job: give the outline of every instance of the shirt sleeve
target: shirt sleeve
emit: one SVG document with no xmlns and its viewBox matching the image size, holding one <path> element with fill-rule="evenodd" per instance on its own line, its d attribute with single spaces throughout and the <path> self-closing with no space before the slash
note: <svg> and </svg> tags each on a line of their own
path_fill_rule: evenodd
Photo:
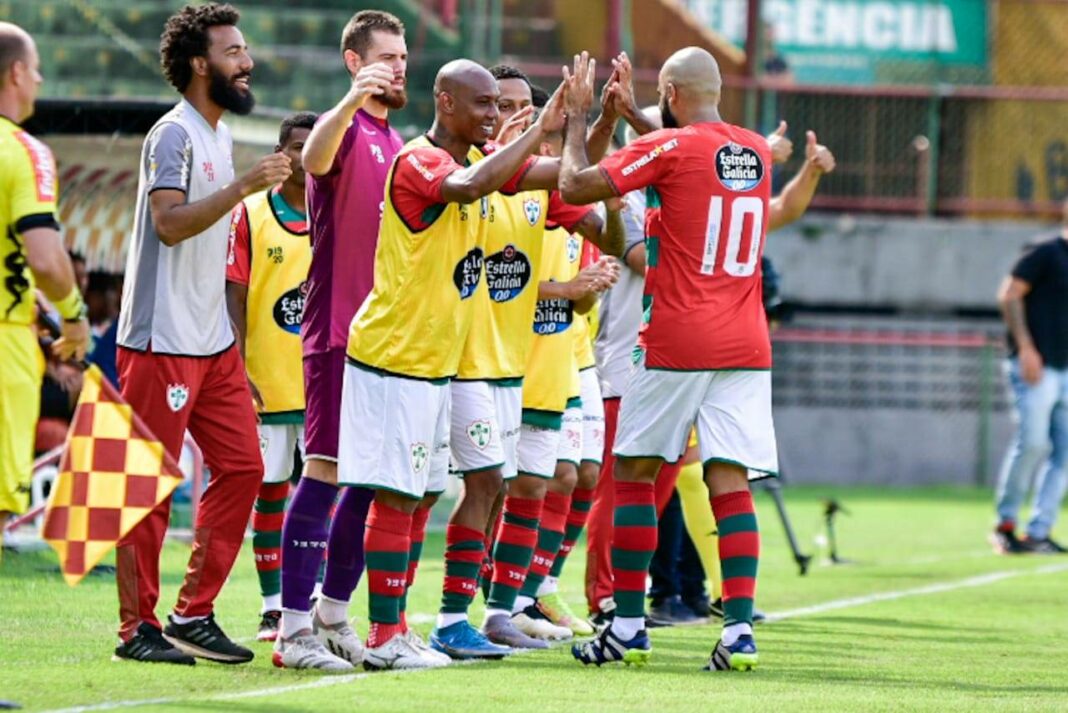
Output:
<svg viewBox="0 0 1068 713">
<path fill-rule="evenodd" d="M 581 221 L 589 214 L 595 212 L 593 207 L 588 205 L 577 206 L 566 203 L 557 191 L 550 192 L 546 224 L 551 225 L 558 225 L 573 233 Z"/>
<path fill-rule="evenodd" d="M 147 158 L 147 192 L 163 189 L 172 189 L 188 193 L 192 164 L 192 142 L 185 130 L 177 124 L 165 123 L 155 129 L 148 138 L 149 146 Z"/>
<path fill-rule="evenodd" d="M 429 226 L 441 211 L 427 210 L 436 207 L 444 208 L 446 202 L 442 194 L 442 186 L 447 177 L 462 168 L 446 150 L 434 147 L 417 147 L 398 156 L 390 189 L 390 199 L 395 209 L 408 227 L 414 230 L 422 230 Z"/>
<path fill-rule="evenodd" d="M 18 233 L 40 227 L 60 228 L 56 216 L 56 206 L 58 194 L 57 172 L 53 155 L 47 146 L 25 132 L 20 131 L 13 134 L 26 151 L 13 162 L 9 184 L 11 188 L 10 201 L 11 221 Z"/>
<path fill-rule="evenodd" d="M 499 192 L 506 195 L 513 195 L 520 191 L 519 187 L 522 181 L 528 173 L 539 161 L 539 157 L 535 156 L 529 156 L 524 162 L 513 176 L 499 189 Z M 495 147 L 486 153 L 491 153 L 497 148 Z"/>
<path fill-rule="evenodd" d="M 239 202 L 232 213 L 229 240 L 229 249 L 227 261 L 226 276 L 227 281 L 247 286 L 250 280 L 251 262 L 250 237 L 250 230 L 247 211 L 244 202 Z"/>
<path fill-rule="evenodd" d="M 1049 256 L 1044 243 L 1029 248 L 1017 262 L 1011 272 L 1012 276 L 1033 286 L 1041 280 L 1045 273 L 1046 267 L 1049 262 Z"/>
<path fill-rule="evenodd" d="M 679 137 L 676 130 L 669 129 L 656 131 L 641 137 L 627 146 L 605 158 L 598 165 L 600 170 L 617 195 L 622 196 L 634 190 L 655 184 L 668 174 L 675 155 L 679 150 Z"/>
</svg>

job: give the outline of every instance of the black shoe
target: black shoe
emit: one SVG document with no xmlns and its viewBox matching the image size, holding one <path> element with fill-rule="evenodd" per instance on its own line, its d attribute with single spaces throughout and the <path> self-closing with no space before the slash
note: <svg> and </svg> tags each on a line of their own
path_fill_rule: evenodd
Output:
<svg viewBox="0 0 1068 713">
<path fill-rule="evenodd" d="M 707 618 L 698 615 L 683 603 L 680 597 L 676 595 L 653 604 L 650 608 L 647 619 L 658 626 L 680 626 L 707 623 Z"/>
<path fill-rule="evenodd" d="M 588 619 L 598 633 L 610 626 L 615 616 L 615 605 L 613 601 L 609 599 L 605 599 L 600 602 L 600 610 L 593 613 Z"/>
<path fill-rule="evenodd" d="M 274 642 L 277 638 L 280 626 L 281 612 L 278 610 L 269 610 L 262 613 L 257 635 L 257 640 L 260 641 Z"/>
<path fill-rule="evenodd" d="M 1028 551 L 1041 554 L 1062 554 L 1068 552 L 1066 548 L 1047 536 L 1046 538 L 1038 539 L 1025 538 L 1021 543 L 1026 547 Z"/>
<path fill-rule="evenodd" d="M 164 631 L 164 637 L 178 648 L 188 654 L 216 662 L 232 664 L 249 662 L 255 657 L 252 651 L 231 641 L 216 623 L 213 614 L 186 624 L 176 624 L 169 615 L 169 622 Z"/>
<path fill-rule="evenodd" d="M 766 614 L 762 611 L 754 607 L 752 617 L 753 624 L 763 623 L 767 618 Z"/>
<path fill-rule="evenodd" d="M 1033 551 L 1032 547 L 1026 540 L 1022 540 L 1018 538 L 1013 530 L 997 528 L 990 536 L 990 541 L 994 548 L 995 553 L 1000 554 L 1025 554 Z"/>
<path fill-rule="evenodd" d="M 708 613 L 710 617 L 722 619 L 724 614 L 722 598 L 718 598 L 709 604 Z"/>
<path fill-rule="evenodd" d="M 195 659 L 176 648 L 164 638 L 161 631 L 147 623 L 142 622 L 133 637 L 116 648 L 112 659 L 119 660 L 128 660 L 153 663 L 166 663 L 195 666 Z"/>
</svg>

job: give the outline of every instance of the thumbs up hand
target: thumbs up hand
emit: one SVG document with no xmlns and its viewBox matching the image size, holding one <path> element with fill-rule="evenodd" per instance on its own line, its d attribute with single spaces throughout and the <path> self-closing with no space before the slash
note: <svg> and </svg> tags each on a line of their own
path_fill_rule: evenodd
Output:
<svg viewBox="0 0 1068 713">
<path fill-rule="evenodd" d="M 786 162 L 792 154 L 793 148 L 793 144 L 791 140 L 785 136 L 788 124 L 784 121 L 780 121 L 778 128 L 771 134 L 767 138 L 768 144 L 772 154 L 773 163 L 778 164 Z"/>
<path fill-rule="evenodd" d="M 805 149 L 806 163 L 816 169 L 822 174 L 830 173 L 835 169 L 836 163 L 834 156 L 828 148 L 818 143 L 816 135 L 814 131 L 810 130 L 806 132 L 806 145 Z"/>
</svg>

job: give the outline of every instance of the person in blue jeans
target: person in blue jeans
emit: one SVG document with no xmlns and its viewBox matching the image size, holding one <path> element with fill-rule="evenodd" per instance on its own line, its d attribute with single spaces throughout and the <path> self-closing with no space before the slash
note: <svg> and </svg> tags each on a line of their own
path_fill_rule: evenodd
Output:
<svg viewBox="0 0 1068 713">
<path fill-rule="evenodd" d="M 1060 509 L 1066 483 L 1065 468 L 1068 457 L 1068 283 L 1068 205 L 1066 201 L 1062 231 L 1056 237 L 1028 246 L 999 290 L 998 301 L 1008 330 L 1009 356 L 1006 369 L 1013 396 L 1017 430 L 1005 458 L 997 483 L 996 504 L 998 523 L 991 539 L 995 549 L 1002 553 L 1061 553 L 1067 551 L 1049 536 Z M 1021 539 L 1016 533 L 1016 519 L 1036 472 L 1031 518 Z"/>
</svg>

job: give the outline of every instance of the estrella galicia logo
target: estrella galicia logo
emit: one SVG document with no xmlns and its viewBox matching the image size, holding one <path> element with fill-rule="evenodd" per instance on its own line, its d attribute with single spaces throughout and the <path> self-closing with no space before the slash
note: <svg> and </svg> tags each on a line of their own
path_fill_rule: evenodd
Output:
<svg viewBox="0 0 1068 713">
<path fill-rule="evenodd" d="M 301 285 L 284 293 L 275 303 L 273 311 L 273 316 L 276 324 L 286 332 L 299 335 L 301 325 L 306 293 L 305 282 Z"/>
<path fill-rule="evenodd" d="M 716 152 L 716 172 L 722 184 L 730 190 L 740 192 L 748 191 L 756 187 L 764 177 L 764 166 L 760 156 L 754 149 L 730 141 Z"/>
<path fill-rule="evenodd" d="M 566 299 L 538 300 L 536 307 L 533 328 L 536 335 L 547 335 L 558 334 L 568 330 L 573 320 L 573 303 Z"/>
<path fill-rule="evenodd" d="M 527 256 L 510 243 L 501 251 L 488 256 L 485 261 L 487 285 L 491 299 L 495 302 L 505 302 L 513 299 L 519 295 L 530 281 L 532 274 L 531 264 Z"/>
<path fill-rule="evenodd" d="M 476 291 L 481 278 L 483 266 L 483 253 L 481 249 L 476 247 L 469 251 L 457 264 L 454 270 L 454 283 L 460 294 L 461 300 L 471 297 Z"/>
</svg>

